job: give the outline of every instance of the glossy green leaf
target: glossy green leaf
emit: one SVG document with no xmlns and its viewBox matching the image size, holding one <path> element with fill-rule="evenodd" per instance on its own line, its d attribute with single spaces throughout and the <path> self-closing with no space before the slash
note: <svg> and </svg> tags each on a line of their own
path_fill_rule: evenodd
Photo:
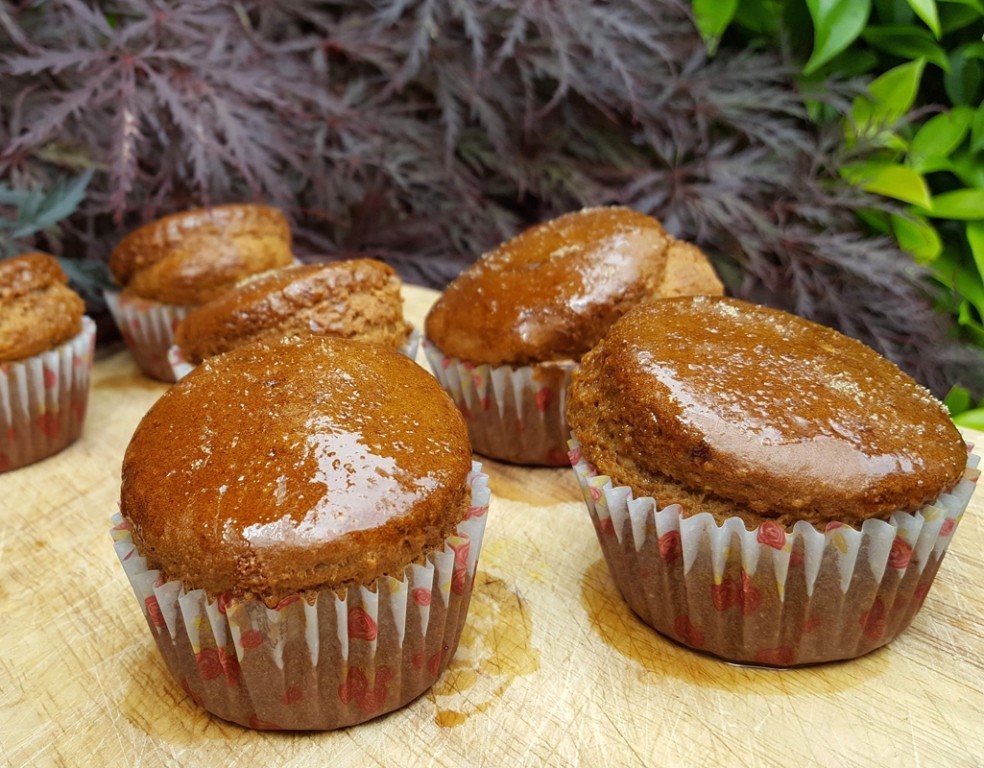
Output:
<svg viewBox="0 0 984 768">
<path fill-rule="evenodd" d="M 941 158 L 946 158 L 961 145 L 968 134 L 976 113 L 968 107 L 957 107 L 944 113 L 935 116 L 921 126 L 910 143 L 909 154 L 910 165 L 916 170 L 924 172 Z"/>
<path fill-rule="evenodd" d="M 950 67 L 950 62 L 946 52 L 934 39 L 930 33 L 923 28 L 912 26 L 869 26 L 862 35 L 863 39 L 875 48 L 905 59 L 916 59 L 921 57 L 947 71 Z"/>
<path fill-rule="evenodd" d="M 888 215 L 885 211 L 868 208 L 855 209 L 855 216 L 868 228 L 872 231 L 885 235 L 889 235 L 892 231 L 891 223 Z"/>
<path fill-rule="evenodd" d="M 868 88 L 869 98 L 857 97 L 852 104 L 852 116 L 859 132 L 863 135 L 869 134 L 883 127 L 891 125 L 908 112 L 915 100 L 926 61 L 919 59 L 895 67 L 874 80 Z"/>
<path fill-rule="evenodd" d="M 938 7 L 942 32 L 945 36 L 978 22 L 984 14 L 984 4 L 979 0 L 940 0 Z"/>
<path fill-rule="evenodd" d="M 952 420 L 958 427 L 973 429 L 980 431 L 984 431 L 984 408 L 978 408 L 962 412 Z"/>
<path fill-rule="evenodd" d="M 811 56 L 804 67 L 804 73 L 810 74 L 844 50 L 860 35 L 866 25 L 871 9 L 871 0 L 806 0 L 814 28 L 814 44 Z"/>
<path fill-rule="evenodd" d="M 738 0 L 693 0 L 693 10 L 696 24 L 711 56 L 715 53 L 721 37 L 733 19 L 738 7 Z"/>
<path fill-rule="evenodd" d="M 966 235 L 973 259 L 979 275 L 984 283 L 984 222 L 977 221 L 967 223 L 966 230 Z"/>
<path fill-rule="evenodd" d="M 907 0 L 908 4 L 933 33 L 938 40 L 942 34 L 936 0 Z"/>
<path fill-rule="evenodd" d="M 966 388 L 959 386 L 953 386 L 944 398 L 943 403 L 948 409 L 951 415 L 955 416 L 972 408 L 974 404 L 969 392 Z"/>
<path fill-rule="evenodd" d="M 978 345 L 984 347 L 984 327 L 979 318 L 981 310 L 975 311 L 973 304 L 965 300 L 960 305 L 957 315 L 958 324 L 964 333 L 968 336 Z"/>
<path fill-rule="evenodd" d="M 959 220 L 969 220 L 984 219 L 984 188 L 974 188 L 950 191 L 934 196 L 929 210 L 932 217 Z"/>
<path fill-rule="evenodd" d="M 952 154 L 950 160 L 950 169 L 966 187 L 979 188 L 984 188 L 984 165 L 978 155 L 963 151 Z"/>
<path fill-rule="evenodd" d="M 759 34 L 769 37 L 775 37 L 779 27 L 779 19 L 781 18 L 784 4 L 783 0 L 740 0 L 733 21 Z"/>
<path fill-rule="evenodd" d="M 984 85 L 984 62 L 974 57 L 965 55 L 968 46 L 962 46 L 953 50 L 950 57 L 950 69 L 944 74 L 944 89 L 952 104 L 963 104 L 977 106 L 981 103 L 982 89 Z"/>
<path fill-rule="evenodd" d="M 948 247 L 934 265 L 934 270 L 941 282 L 955 290 L 962 298 L 956 313 L 958 322 L 968 334 L 976 338 L 979 332 L 984 331 L 981 321 L 984 316 L 984 283 L 979 273 L 968 265 L 962 251 Z M 983 335 L 980 341 L 984 341 Z"/>
<path fill-rule="evenodd" d="M 964 6 L 976 10 L 979 14 L 984 15 L 984 2 L 981 0 L 938 0 L 944 6 L 944 10 L 949 5 Z"/>
<path fill-rule="evenodd" d="M 942 252 L 943 248 L 942 241 L 935 227 L 924 217 L 913 214 L 908 216 L 897 215 L 893 214 L 891 220 L 893 231 L 899 246 L 914 257 L 920 263 L 927 264 L 937 259 Z"/>
<path fill-rule="evenodd" d="M 930 207 L 930 194 L 928 186 L 921 174 L 909 167 L 898 164 L 872 161 L 846 165 L 841 170 L 842 175 L 854 184 L 860 186 L 867 191 L 924 207 Z"/>
<path fill-rule="evenodd" d="M 976 110 L 972 121 L 971 130 L 971 153 L 973 154 L 984 150 L 984 102 Z"/>
</svg>

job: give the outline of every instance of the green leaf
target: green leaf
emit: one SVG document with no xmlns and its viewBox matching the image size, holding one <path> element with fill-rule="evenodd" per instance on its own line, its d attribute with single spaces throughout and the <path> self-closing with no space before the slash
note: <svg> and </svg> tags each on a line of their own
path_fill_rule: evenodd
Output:
<svg viewBox="0 0 984 768">
<path fill-rule="evenodd" d="M 943 402 L 950 412 L 951 416 L 955 416 L 973 407 L 973 401 L 969 392 L 966 388 L 954 384 L 944 398 Z"/>
<path fill-rule="evenodd" d="M 852 183 L 861 187 L 867 191 L 928 208 L 931 204 L 929 188 L 921 174 L 909 167 L 902 165 L 876 161 L 844 165 L 840 173 Z"/>
<path fill-rule="evenodd" d="M 953 418 L 954 423 L 959 427 L 972 429 L 980 431 L 984 431 L 984 408 L 976 408 L 978 409 L 968 410 L 961 413 L 957 416 Z"/>
<path fill-rule="evenodd" d="M 981 303 L 977 304 L 977 313 L 971 308 L 975 306 L 965 299 L 960 305 L 957 315 L 957 321 L 963 332 L 967 334 L 978 345 L 984 347 L 984 327 L 978 318 L 981 316 Z"/>
<path fill-rule="evenodd" d="M 693 10 L 696 23 L 710 55 L 714 55 L 722 35 L 733 19 L 738 7 L 738 0 L 693 0 Z"/>
<path fill-rule="evenodd" d="M 950 159 L 950 169 L 966 187 L 977 188 L 984 188 L 984 164 L 977 155 L 964 151 L 960 151 L 953 154 Z"/>
<path fill-rule="evenodd" d="M 891 233 L 891 226 L 888 214 L 880 210 L 868 208 L 855 209 L 855 216 L 868 228 L 872 231 L 880 234 L 887 235 Z"/>
<path fill-rule="evenodd" d="M 976 10 L 979 14 L 984 15 L 984 3 L 980 0 L 941 0 L 939 1 L 945 5 L 953 5 L 964 6 Z"/>
<path fill-rule="evenodd" d="M 978 22 L 984 11 L 979 0 L 941 0 L 941 5 L 939 6 L 941 26 L 944 36 Z"/>
<path fill-rule="evenodd" d="M 812 53 L 803 70 L 805 74 L 811 74 L 851 44 L 860 34 L 866 25 L 871 9 L 871 0 L 805 0 L 814 24 L 814 44 Z"/>
<path fill-rule="evenodd" d="M 875 48 L 906 59 L 916 59 L 921 57 L 947 71 L 950 67 L 950 62 L 946 52 L 933 38 L 929 32 L 922 28 L 914 26 L 870 26 L 862 33 L 862 38 Z"/>
<path fill-rule="evenodd" d="M 975 222 L 968 222 L 966 229 L 966 236 L 970 247 L 971 253 L 979 275 L 984 283 L 984 222 L 977 221 Z"/>
<path fill-rule="evenodd" d="M 943 247 L 941 238 L 936 229 L 926 218 L 915 214 L 904 216 L 893 214 L 891 218 L 893 231 L 900 247 L 914 257 L 917 262 L 925 264 L 933 262 L 942 252 Z"/>
<path fill-rule="evenodd" d="M 984 219 L 984 188 L 954 190 L 934 196 L 928 209 L 932 217 L 959 220 L 969 220 Z"/>
<path fill-rule="evenodd" d="M 910 143 L 909 154 L 910 165 L 916 170 L 924 173 L 927 167 L 942 158 L 946 158 L 961 145 L 968 133 L 975 116 L 974 111 L 967 107 L 957 107 L 947 112 L 934 116 L 920 127 Z"/>
<path fill-rule="evenodd" d="M 764 37 L 774 38 L 777 34 L 779 21 L 781 17 L 784 3 L 780 0 L 740 0 L 737 11 L 734 18 L 734 22 Z"/>
<path fill-rule="evenodd" d="M 981 103 L 982 85 L 984 81 L 984 64 L 979 59 L 965 55 L 968 46 L 960 46 L 951 53 L 950 60 L 951 66 L 944 76 L 944 88 L 952 104 L 964 104 L 976 107 Z"/>
<path fill-rule="evenodd" d="M 984 102 L 977 109 L 974 115 L 971 128 L 971 153 L 975 154 L 984 149 Z"/>
<path fill-rule="evenodd" d="M 947 248 L 934 265 L 934 271 L 940 281 L 957 292 L 962 298 L 957 311 L 958 323 L 976 337 L 976 332 L 984 329 L 981 325 L 981 319 L 984 315 L 984 285 L 981 275 L 967 265 L 964 254 L 952 248 Z"/>
<path fill-rule="evenodd" d="M 920 19 L 922 19 L 933 33 L 938 40 L 942 35 L 936 0 L 907 0 L 909 5 Z"/>
<path fill-rule="evenodd" d="M 852 116 L 860 134 L 868 135 L 892 124 L 908 112 L 915 101 L 925 64 L 925 60 L 919 59 L 895 67 L 874 80 L 868 87 L 869 98 L 857 97 L 852 104 Z"/>
</svg>

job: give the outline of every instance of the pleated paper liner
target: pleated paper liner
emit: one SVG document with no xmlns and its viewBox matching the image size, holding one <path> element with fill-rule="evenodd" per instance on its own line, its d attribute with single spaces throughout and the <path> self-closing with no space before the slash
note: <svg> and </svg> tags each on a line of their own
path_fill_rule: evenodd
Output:
<svg viewBox="0 0 984 768">
<path fill-rule="evenodd" d="M 567 442 L 570 432 L 566 422 L 565 409 L 567 387 L 576 365 L 575 361 L 559 361 L 519 367 L 475 364 L 445 355 L 425 337 L 423 347 L 433 373 L 452 398 L 465 419 L 474 451 L 486 457 L 518 464 L 549 466 L 567 466 Z"/>
<path fill-rule="evenodd" d="M 707 512 L 684 518 L 678 504 L 658 510 L 652 497 L 634 498 L 629 487 L 616 487 L 581 457 L 578 441 L 570 440 L 571 460 L 612 578 L 633 612 L 657 631 L 685 645 L 736 662 L 782 667 L 855 658 L 886 644 L 906 628 L 921 607 L 975 487 L 979 458 L 968 450 L 968 463 L 963 477 L 953 490 L 915 513 L 894 512 L 888 520 L 867 519 L 859 529 L 832 522 L 822 533 L 806 522 L 797 522 L 790 531 L 770 521 L 748 531 L 740 517 L 718 522 Z"/>
<path fill-rule="evenodd" d="M 177 381 L 181 379 L 194 369 L 195 364 L 189 361 L 180 347 L 172 344 L 168 351 L 168 360 L 171 367 L 174 380 Z M 403 345 L 399 346 L 399 351 L 410 359 L 415 361 L 421 337 L 419 330 L 413 329 Z"/>
<path fill-rule="evenodd" d="M 429 552 L 423 564 L 410 564 L 400 578 L 381 577 L 372 587 L 349 588 L 341 597 L 333 589 L 288 597 L 271 610 L 259 600 L 211 599 L 201 590 L 186 591 L 179 581 L 165 582 L 136 551 L 126 524 L 119 513 L 113 517 L 114 545 L 168 670 L 196 703 L 220 717 L 255 729 L 324 730 L 357 724 L 403 706 L 428 689 L 440 675 L 456 651 L 472 591 L 489 502 L 488 477 L 475 462 L 469 480 L 472 496 L 468 514 L 440 551 Z"/>
<path fill-rule="evenodd" d="M 82 431 L 87 407 L 96 330 L 95 322 L 83 316 L 81 333 L 56 348 L 20 361 L 0 364 L 0 472 L 26 466 L 56 453 L 77 440 Z"/>
<path fill-rule="evenodd" d="M 139 368 L 145 375 L 163 382 L 172 382 L 176 381 L 168 356 L 168 351 L 173 343 L 174 329 L 193 307 L 167 304 L 139 298 L 125 296 L 119 292 L 106 290 L 104 297 L 130 353 Z"/>
</svg>

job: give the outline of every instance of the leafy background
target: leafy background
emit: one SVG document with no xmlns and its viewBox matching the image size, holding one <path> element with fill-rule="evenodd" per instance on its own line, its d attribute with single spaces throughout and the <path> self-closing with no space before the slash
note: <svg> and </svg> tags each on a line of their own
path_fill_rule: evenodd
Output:
<svg viewBox="0 0 984 768">
<path fill-rule="evenodd" d="M 825 30 L 817 9 L 854 3 L 804 3 L 805 22 L 786 23 L 797 3 L 631 0 L 621 3 L 478 0 L 374 0 L 215 3 L 124 0 L 92 6 L 77 0 L 0 4 L 0 247 L 10 253 L 36 246 L 60 255 L 97 314 L 107 255 L 125 231 L 159 215 L 191 206 L 237 200 L 262 200 L 282 207 L 292 219 L 298 255 L 308 260 L 368 253 L 389 262 L 408 280 L 440 288 L 483 251 L 535 221 L 586 205 L 623 203 L 656 216 L 676 235 L 697 242 L 713 257 L 732 294 L 796 312 L 861 338 L 942 396 L 959 385 L 969 407 L 984 395 L 984 361 L 974 333 L 980 330 L 980 305 L 960 281 L 970 271 L 960 242 L 946 227 L 972 232 L 965 219 L 948 216 L 940 173 L 958 179 L 962 152 L 980 152 L 977 111 L 941 162 L 936 139 L 921 165 L 912 165 L 910 132 L 930 124 L 920 92 L 932 78 L 922 62 L 909 105 L 878 96 L 878 64 L 834 66 L 855 47 L 876 48 L 858 33 L 841 52 L 820 61 L 785 30 Z M 924 177 L 927 195 L 914 200 L 883 195 L 893 165 Z M 948 54 L 949 30 L 940 14 L 939 48 Z"/>
<path fill-rule="evenodd" d="M 832 115 L 821 105 L 807 105 L 817 122 L 840 117 L 846 150 L 862 147 L 865 156 L 840 165 L 837 173 L 861 188 L 899 203 L 895 211 L 861 209 L 858 214 L 872 232 L 891 237 L 919 264 L 926 267 L 938 287 L 935 293 L 938 309 L 952 317 L 961 337 L 984 348 L 984 40 L 984 5 L 978 0 L 858 0 L 835 2 L 820 0 L 748 0 L 721 2 L 694 0 L 695 18 L 710 49 L 715 49 L 730 30 L 730 40 L 739 46 L 762 44 L 785 55 L 785 60 L 798 69 L 796 80 L 806 86 L 834 77 L 869 77 L 866 91 L 855 98 L 844 116 Z M 965 386 L 954 386 L 946 401 L 961 423 L 984 428 L 984 410 L 975 408 L 971 392 Z"/>
</svg>

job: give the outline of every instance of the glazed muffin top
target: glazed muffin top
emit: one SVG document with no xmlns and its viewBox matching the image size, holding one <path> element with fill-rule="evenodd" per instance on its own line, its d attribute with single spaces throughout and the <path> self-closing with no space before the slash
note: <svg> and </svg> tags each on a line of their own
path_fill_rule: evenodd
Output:
<svg viewBox="0 0 984 768">
<path fill-rule="evenodd" d="M 466 515 L 470 490 L 466 485 L 472 455 L 463 419 L 435 379 L 407 357 L 393 350 L 350 340 L 310 335 L 299 338 L 247 345 L 205 361 L 160 398 L 141 421 L 124 455 L 120 509 L 148 566 L 212 595 L 259 598 L 272 607 L 288 595 L 309 590 L 371 584 L 382 574 L 401 576 L 405 567 L 440 545 Z"/>
<path fill-rule="evenodd" d="M 399 278 L 391 267 L 375 259 L 352 259 L 321 264 L 299 265 L 274 270 L 249 278 L 215 299 L 191 311 L 175 330 L 175 341 L 190 362 L 197 364 L 206 358 L 255 341 L 273 341 L 281 337 L 311 333 L 350 338 L 396 348 L 405 343 L 410 333 L 410 325 L 404 320 Z"/>
<path fill-rule="evenodd" d="M 498 365 L 577 359 L 596 343 L 614 320 L 640 299 L 654 294 L 664 277 L 669 237 L 657 220 L 622 206 L 583 209 L 532 227 L 484 255 L 455 279 L 440 296 L 426 318 L 426 335 L 443 353 L 463 360 Z"/>
<path fill-rule="evenodd" d="M 627 313 L 583 360 L 570 388 L 566 416 L 586 458 L 618 485 L 630 485 L 637 496 L 655 496 L 660 507 L 679 501 L 686 515 L 708 510 L 718 517 L 740 515 L 751 525 L 769 517 L 787 526 L 801 519 L 820 527 L 830 520 L 854 524 L 869 518 L 887 518 L 894 510 L 914 511 L 954 487 L 962 475 L 967 461 L 966 446 L 944 407 L 930 393 L 887 360 L 856 340 L 788 313 L 727 298 L 689 297 L 648 302 Z"/>
<path fill-rule="evenodd" d="M 126 295 L 177 305 L 197 305 L 209 301 L 247 276 L 292 263 L 290 227 L 286 219 L 276 208 L 251 204 L 230 204 L 172 214 L 138 228 L 123 238 L 111 255 L 109 263 L 110 270 Z"/>
<path fill-rule="evenodd" d="M 45 352 L 71 339 L 81 331 L 85 306 L 83 300 L 68 285 L 68 278 L 56 260 L 47 254 L 33 252 L 0 261 L 0 362 L 12 362 Z"/>
</svg>

